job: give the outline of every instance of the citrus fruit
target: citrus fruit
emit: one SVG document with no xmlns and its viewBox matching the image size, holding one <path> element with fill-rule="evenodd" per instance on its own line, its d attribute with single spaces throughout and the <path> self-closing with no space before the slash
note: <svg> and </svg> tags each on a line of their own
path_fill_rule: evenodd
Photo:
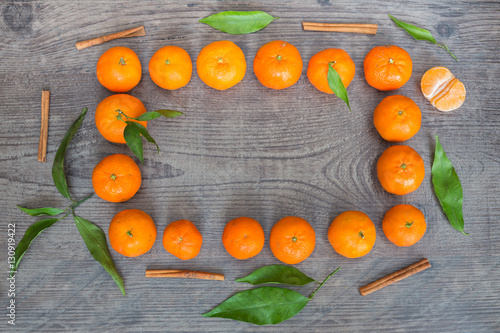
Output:
<svg viewBox="0 0 500 333">
<path fill-rule="evenodd" d="M 316 53 L 310 60 L 308 65 L 307 74 L 309 80 L 318 90 L 332 95 L 333 93 L 329 86 L 327 76 L 329 70 L 328 66 L 332 66 L 339 75 L 344 86 L 347 88 L 353 79 L 355 74 L 355 64 L 347 53 L 341 49 L 330 48 Z"/>
<path fill-rule="evenodd" d="M 141 184 L 141 173 L 139 168 L 132 158 L 126 155 L 120 154 L 116 154 L 105 157 L 97 164 L 93 170 L 92 175 L 92 183 L 95 193 L 101 198 L 107 201 L 114 202 L 123 202 L 132 198 L 139 189 Z"/>
<path fill-rule="evenodd" d="M 126 121 L 128 120 L 139 123 L 145 127 L 147 127 L 147 121 L 137 121 L 126 117 L 136 118 L 146 112 L 146 110 L 142 102 L 136 97 L 126 94 L 116 94 L 108 97 L 101 101 L 98 105 L 95 112 L 95 121 L 97 129 L 103 137 L 109 141 L 117 143 L 126 143 L 123 132 L 126 126 Z"/>
<path fill-rule="evenodd" d="M 278 221 L 271 229 L 270 238 L 270 247 L 275 257 L 286 264 L 296 264 L 301 262 L 309 257 L 315 248 L 315 232 L 311 225 L 303 218 L 292 216 L 287 216 Z"/>
<path fill-rule="evenodd" d="M 423 236 L 426 230 L 426 223 L 425 218 L 422 212 L 412 205 L 401 204 L 393 207 L 385 214 L 382 224 L 383 231 L 387 238 L 393 243 L 398 246 L 411 246 L 418 242 Z"/>
<path fill-rule="evenodd" d="M 337 216 L 332 222 L 328 231 L 328 239 L 334 250 L 338 253 L 348 258 L 356 258 L 361 257 L 369 253 L 375 244 L 376 238 L 376 230 L 374 224 L 366 214 L 362 212 L 353 210 L 344 212 Z"/>
<path fill-rule="evenodd" d="M 222 237 L 222 243 L 229 254 L 236 258 L 241 260 L 253 257 L 260 253 L 264 245 L 265 237 L 263 229 L 259 222 L 254 219 L 247 217 L 240 217 L 232 220 L 227 223 L 224 229 Z"/>
<path fill-rule="evenodd" d="M 423 76 L 421 80 L 421 90 L 426 99 L 430 101 L 432 105 L 441 111 L 451 111 L 460 107 L 465 100 L 466 92 L 464 84 L 457 79 L 455 77 L 446 67 L 435 67 L 428 70 Z"/>
<path fill-rule="evenodd" d="M 97 63 L 96 74 L 99 82 L 106 88 L 113 92 L 119 93 L 128 91 L 135 87 L 139 82 L 141 78 L 142 72 L 140 60 L 134 51 L 126 47 L 116 46 L 118 47 L 112 47 L 102 54 Z"/>
<path fill-rule="evenodd" d="M 410 55 L 403 49 L 397 46 L 391 45 L 374 47 L 366 56 L 364 60 L 364 67 L 365 77 L 368 84 L 377 89 L 383 91 L 388 91 L 397 89 L 401 87 L 410 79 L 412 72 L 412 61 Z"/>
<path fill-rule="evenodd" d="M 171 223 L 164 230 L 162 242 L 165 250 L 182 260 L 187 260 L 192 259 L 198 255 L 200 251 L 203 239 L 201 234 L 195 225 L 190 220 L 179 220 Z"/>
<path fill-rule="evenodd" d="M 198 75 L 203 82 L 214 89 L 221 90 L 225 90 L 232 87 L 238 83 L 244 78 L 246 70 L 246 61 L 242 50 L 233 42 L 225 40 L 211 43 L 204 47 L 199 54 L 196 63 L 197 71 Z"/>
<path fill-rule="evenodd" d="M 188 53 L 180 47 L 170 45 L 168 46 L 164 46 L 154 53 L 149 63 L 149 73 L 152 80 L 159 86 L 164 89 L 173 90 L 180 88 L 188 84 L 191 78 L 192 72 L 192 62 Z"/>
<path fill-rule="evenodd" d="M 399 95 L 393 95 L 385 98 L 379 103 L 374 112 L 373 119 L 374 125 L 381 136 L 386 140 L 392 142 L 399 142 L 407 140 L 414 136 L 419 130 L 421 126 L 421 111 L 415 102 L 411 99 L 407 97 Z"/>
<path fill-rule="evenodd" d="M 276 40 L 265 44 L 259 49 L 254 59 L 253 66 L 254 72 L 260 83 L 269 88 L 276 89 L 283 89 L 291 86 L 297 82 L 301 76 L 303 65 L 302 59 L 299 52 L 296 47 L 291 44 L 281 40 Z"/>
<path fill-rule="evenodd" d="M 129 257 L 137 257 L 149 251 L 153 246 L 156 239 L 157 233 L 156 227 L 151 217 L 143 211 L 138 209 L 127 209 L 116 214 L 111 221 L 108 232 L 109 240 L 110 244 L 114 250 L 123 255 Z"/>
<path fill-rule="evenodd" d="M 421 156 L 415 150 L 408 146 L 402 145 L 396 145 L 386 149 L 379 158 L 377 164 L 377 176 L 382 186 L 387 192 L 399 195 L 404 195 L 414 191 L 420 186 L 424 178 L 425 174 L 424 162 Z"/>
</svg>

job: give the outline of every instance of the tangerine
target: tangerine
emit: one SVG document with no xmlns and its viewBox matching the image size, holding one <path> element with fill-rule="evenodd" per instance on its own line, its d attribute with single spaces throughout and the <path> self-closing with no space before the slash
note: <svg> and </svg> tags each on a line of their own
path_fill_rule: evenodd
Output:
<svg viewBox="0 0 500 333">
<path fill-rule="evenodd" d="M 95 193 L 101 198 L 107 201 L 114 202 L 123 202 L 132 198 L 140 188 L 141 182 L 141 171 L 133 159 L 126 155 L 120 154 L 115 154 L 106 157 L 97 164 L 93 170 L 92 175 L 92 183 Z"/>
<path fill-rule="evenodd" d="M 334 250 L 338 253 L 348 258 L 359 258 L 369 253 L 375 244 L 376 238 L 376 230 L 374 225 L 370 218 L 363 212 L 350 210 L 342 213 L 333 220 L 328 231 L 328 239 Z"/>
<path fill-rule="evenodd" d="M 173 90 L 180 88 L 188 84 L 191 78 L 192 72 L 192 62 L 188 53 L 180 47 L 170 45 L 168 46 L 164 46 L 154 53 L 149 63 L 149 73 L 152 80 L 159 86 L 164 89 Z"/>
<path fill-rule="evenodd" d="M 368 84 L 377 89 L 383 91 L 388 91 L 397 89 L 401 87 L 410 79 L 412 72 L 412 61 L 410 55 L 403 49 L 397 46 L 391 45 L 374 47 L 366 56 L 364 60 L 364 67 L 365 77 Z"/>
<path fill-rule="evenodd" d="M 332 66 L 339 75 L 345 88 L 349 86 L 355 75 L 355 65 L 348 53 L 341 49 L 330 48 L 316 53 L 310 60 L 308 65 L 307 74 L 309 80 L 318 90 L 332 95 L 333 93 L 329 86 L 327 76 L 329 70 L 328 66 Z"/>
<path fill-rule="evenodd" d="M 137 85 L 141 78 L 142 72 L 140 60 L 134 51 L 126 47 L 117 46 L 109 49 L 101 55 L 97 63 L 96 72 L 98 80 L 104 87 L 113 92 L 121 93 L 129 91 Z"/>
<path fill-rule="evenodd" d="M 400 204 L 395 206 L 388 210 L 383 219 L 382 226 L 385 235 L 391 242 L 398 246 L 411 246 L 418 242 L 423 236 L 426 230 L 426 223 L 424 215 L 419 209 L 411 205 Z"/>
<path fill-rule="evenodd" d="M 238 83 L 244 78 L 246 70 L 246 61 L 242 50 L 233 42 L 225 40 L 211 43 L 204 47 L 200 52 L 197 59 L 196 64 L 198 75 L 203 82 L 214 89 L 221 90 L 225 90 L 232 87 Z"/>
<path fill-rule="evenodd" d="M 379 158 L 377 164 L 377 176 L 382 186 L 387 192 L 399 195 L 404 195 L 414 191 L 420 186 L 424 178 L 425 174 L 424 162 L 421 156 L 415 150 L 408 146 L 402 145 L 396 145 L 386 149 Z"/>
<path fill-rule="evenodd" d="M 302 73 L 303 63 L 299 52 L 296 47 L 291 44 L 281 40 L 277 40 L 264 44 L 258 51 L 254 59 L 253 66 L 254 72 L 260 83 L 269 88 L 280 90 L 294 85 L 299 79 Z"/>
<path fill-rule="evenodd" d="M 127 257 L 137 257 L 147 252 L 153 247 L 157 234 L 155 223 L 149 215 L 143 211 L 138 209 L 127 209 L 116 214 L 111 221 L 108 232 L 110 244 L 115 251 Z"/>
<path fill-rule="evenodd" d="M 253 257 L 260 253 L 264 246 L 265 237 L 263 229 L 259 222 L 254 219 L 247 217 L 240 217 L 232 220 L 227 223 L 224 229 L 222 237 L 222 243 L 229 254 L 238 259 L 243 260 Z"/>
<path fill-rule="evenodd" d="M 419 130 L 421 126 L 421 111 L 415 102 L 411 99 L 407 97 L 399 95 L 393 95 L 385 98 L 379 103 L 374 112 L 373 119 L 374 124 L 377 130 L 382 137 L 384 139 L 391 142 L 399 142 L 407 140 L 414 136 Z"/>
<path fill-rule="evenodd" d="M 147 127 L 147 121 L 137 121 L 133 119 L 129 119 L 126 117 L 134 118 L 138 117 L 147 111 L 146 110 L 142 102 L 136 97 L 126 94 L 116 94 L 108 97 L 101 101 L 98 105 L 95 112 L 95 121 L 97 129 L 103 137 L 109 141 L 117 143 L 126 143 L 124 136 L 124 130 L 127 124 L 126 123 L 127 120 L 139 123 L 145 127 Z"/>
<path fill-rule="evenodd" d="M 301 262 L 309 257 L 315 248 L 315 232 L 311 225 L 303 218 L 292 216 L 287 216 L 278 221 L 271 229 L 270 238 L 270 247 L 275 257 L 279 260 L 287 264 L 296 264 Z"/>
<path fill-rule="evenodd" d="M 427 100 L 440 111 L 451 111 L 460 107 L 463 103 L 466 96 L 466 92 L 464 84 L 454 77 L 450 70 L 444 67 L 435 67 L 428 70 L 423 76 L 421 80 L 421 90 Z"/>
<path fill-rule="evenodd" d="M 179 220 L 171 223 L 164 230 L 162 242 L 165 250 L 182 260 L 188 260 L 192 259 L 198 255 L 200 251 L 203 239 L 201 234 L 195 225 L 190 220 Z"/>
</svg>

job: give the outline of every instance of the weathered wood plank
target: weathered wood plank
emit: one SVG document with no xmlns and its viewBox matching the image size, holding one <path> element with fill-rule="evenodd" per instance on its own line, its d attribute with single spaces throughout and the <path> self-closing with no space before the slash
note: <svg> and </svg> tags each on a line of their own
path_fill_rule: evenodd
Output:
<svg viewBox="0 0 500 333">
<path fill-rule="evenodd" d="M 443 2 L 309 1 L 292 0 L 276 2 L 200 1 L 185 2 L 165 1 L 34 1 L 0 2 L 0 193 L 0 210 L 5 218 L 0 225 L 2 304 L 6 304 L 6 223 L 16 223 L 16 242 L 35 219 L 21 213 L 15 206 L 68 205 L 52 184 L 50 167 L 61 138 L 84 106 L 90 109 L 66 156 L 70 190 L 77 199 L 92 193 L 91 170 L 103 157 L 115 153 L 132 154 L 125 146 L 105 142 L 95 127 L 93 118 L 96 105 L 110 94 L 95 78 L 96 59 L 110 46 L 125 45 L 135 50 L 143 64 L 143 78 L 130 93 L 142 100 L 148 110 L 166 107 L 186 112 L 181 118 L 155 120 L 148 128 L 162 149 L 157 155 L 152 145 L 146 145 L 142 187 L 134 198 L 125 203 L 112 204 L 95 197 L 77 211 L 106 231 L 112 216 L 123 209 L 138 208 L 147 211 L 156 222 L 159 238 L 151 251 L 139 258 L 126 258 L 112 251 L 116 266 L 124 278 L 127 294 L 124 298 L 108 274 L 91 258 L 71 219 L 61 221 L 39 236 L 23 259 L 16 277 L 16 327 L 24 331 L 165 331 L 182 332 L 289 331 L 420 332 L 500 332 L 500 249 L 495 228 L 500 214 L 500 96 L 497 88 L 500 66 L 497 55 L 500 43 L 498 4 L 486 1 Z M 256 327 L 249 324 L 199 316 L 236 292 L 249 287 L 232 281 L 264 265 L 279 263 L 271 253 L 267 239 L 262 253 L 246 262 L 230 258 L 219 241 L 226 221 L 239 216 L 250 216 L 260 221 L 268 238 L 272 225 L 286 214 L 305 217 L 316 229 L 317 243 L 311 258 L 296 266 L 319 280 L 339 266 L 343 267 L 299 315 L 275 327 Z M 384 192 L 376 178 L 375 165 L 379 155 L 391 144 L 381 139 L 372 124 L 372 111 L 384 97 L 396 93 L 411 97 L 423 112 L 421 131 L 407 143 L 424 157 L 427 175 L 420 189 L 402 198 Z M 147 72 L 148 60 L 158 48 L 170 44 L 185 48 L 195 63 L 197 54 L 208 42 L 226 39 L 236 42 L 244 52 L 249 66 L 244 81 L 222 93 L 205 86 L 195 73 L 189 85 L 172 93 L 155 86 Z M 300 82 L 282 92 L 268 89 L 259 84 L 252 70 L 253 57 L 261 44 L 276 39 L 284 39 L 298 47 L 305 64 Z M 307 62 L 314 53 L 333 46 L 347 50 L 356 64 L 356 76 L 348 89 L 353 113 L 337 98 L 318 92 L 306 79 Z M 430 170 L 437 133 L 463 184 L 467 238 L 450 227 L 433 193 Z M 411 54 L 415 66 L 410 82 L 396 92 L 377 92 L 364 81 L 363 58 L 374 45 L 397 44 Z M 374 220 L 379 237 L 371 254 L 356 260 L 342 258 L 333 251 L 326 236 L 330 222 L 340 212 L 350 209 L 362 210 Z M 467 86 L 467 99 L 460 109 L 447 114 L 436 111 L 420 93 L 419 80 L 427 68 L 445 65 Z M 423 211 L 428 222 L 427 234 L 412 248 L 397 248 L 384 237 L 380 223 L 386 210 L 398 203 L 413 204 Z M 198 22 L 200 18 L 225 10 L 263 10 L 281 18 L 258 33 L 242 36 L 227 35 Z M 168 222 L 183 218 L 195 221 L 205 239 L 199 257 L 184 263 L 164 251 L 160 239 Z M 433 268 L 363 298 L 357 288 L 424 257 L 430 258 Z M 144 270 L 160 268 L 194 269 L 225 273 L 226 281 L 216 284 L 208 281 L 145 279 Z M 379 24 L 377 36 L 302 32 L 301 21 Z M 39 128 L 40 90 L 51 89 L 51 108 L 46 165 L 36 162 Z M 426 42 L 417 42 L 392 23 L 387 13 L 430 30 L 438 41 L 445 42 L 461 62 L 456 62 L 443 50 Z M 74 42 L 140 25 L 145 25 L 147 36 L 117 40 L 77 52 Z M 294 288 L 306 295 L 312 291 L 312 286 Z M 5 315 L 0 330 L 10 329 Z"/>
</svg>

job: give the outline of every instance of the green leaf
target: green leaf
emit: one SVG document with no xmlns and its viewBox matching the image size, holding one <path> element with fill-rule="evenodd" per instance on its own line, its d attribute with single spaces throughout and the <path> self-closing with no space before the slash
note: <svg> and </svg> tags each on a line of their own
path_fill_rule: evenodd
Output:
<svg viewBox="0 0 500 333">
<path fill-rule="evenodd" d="M 262 11 L 226 11 L 220 13 L 214 14 L 200 20 L 199 22 L 207 24 L 216 29 L 231 34 L 246 34 L 258 31 L 270 24 L 273 20 L 278 19 L 278 17 L 274 17 Z"/>
<path fill-rule="evenodd" d="M 64 170 L 64 165 L 65 153 L 70 142 L 78 130 L 87 112 L 87 108 L 83 108 L 83 109 L 80 115 L 71 126 L 68 130 L 61 143 L 58 149 L 53 163 L 52 170 L 52 175 L 54 183 L 56 187 L 63 196 L 71 200 L 72 200 L 70 195 Z"/>
<path fill-rule="evenodd" d="M 183 113 L 179 111 L 171 110 L 155 110 L 157 111 L 147 112 L 136 118 L 130 118 L 129 116 L 129 119 L 134 119 L 140 121 L 149 121 L 161 117 L 159 116 L 163 116 L 167 118 L 173 118 L 178 116 L 183 115 Z"/>
<path fill-rule="evenodd" d="M 114 280 L 120 289 L 123 295 L 125 295 L 125 290 L 122 278 L 117 271 L 108 249 L 106 237 L 103 231 L 93 223 L 75 214 L 73 210 L 73 216 L 77 227 L 89 251 L 94 259 L 98 261 Z"/>
<path fill-rule="evenodd" d="M 259 287 L 257 288 L 243 291 L 236 294 L 225 301 L 209 312 L 201 315 L 205 317 L 221 317 L 260 325 L 277 324 L 292 317 L 301 311 L 310 299 L 293 290 L 276 287 Z"/>
<path fill-rule="evenodd" d="M 139 159 L 144 164 L 143 151 L 143 146 L 140 129 L 137 125 L 137 123 L 133 122 L 127 121 L 127 125 L 124 130 L 124 137 L 127 144 L 132 151 Z"/>
<path fill-rule="evenodd" d="M 29 215 L 34 216 L 55 216 L 60 214 L 64 212 L 66 210 L 61 210 L 63 209 L 49 207 L 37 208 L 32 209 L 23 207 L 17 206 L 18 208 Z"/>
<path fill-rule="evenodd" d="M 328 72 L 327 77 L 329 86 L 332 91 L 335 95 L 343 100 L 347 105 L 350 111 L 352 112 L 352 111 L 350 107 L 348 96 L 346 89 L 342 82 L 340 77 L 336 70 L 333 68 L 333 64 L 329 62 L 328 67 Z"/>
<path fill-rule="evenodd" d="M 449 49 L 445 44 L 441 44 L 437 43 L 437 42 L 433 36 L 429 31 L 407 23 L 403 22 L 388 14 L 388 15 L 395 23 L 399 27 L 403 29 L 416 40 L 423 40 L 428 41 L 443 48 L 444 49 L 449 52 L 449 53 L 457 62 L 458 60 L 456 57 Z"/>
<path fill-rule="evenodd" d="M 463 197 L 463 189 L 457 174 L 452 164 L 446 155 L 440 143 L 437 134 L 436 136 L 436 144 L 434 160 L 431 171 L 435 193 L 450 223 L 454 228 L 467 235 L 464 231 L 464 223 L 462 207 Z"/>
<path fill-rule="evenodd" d="M 12 272 L 16 271 L 22 258 L 28 249 L 33 240 L 43 231 L 51 226 L 58 221 L 65 218 L 68 214 L 61 218 L 55 218 L 43 219 L 36 222 L 29 227 L 26 231 L 23 237 L 16 247 L 15 252 L 15 259 L 14 268 L 10 270 L 12 276 Z"/>
<path fill-rule="evenodd" d="M 279 265 L 269 265 L 258 269 L 246 277 L 234 280 L 237 282 L 246 282 L 254 285 L 270 283 L 276 283 L 294 285 L 305 285 L 312 282 L 318 282 L 306 275 L 296 268 L 291 266 Z"/>
<path fill-rule="evenodd" d="M 159 153 L 159 147 L 156 143 L 155 141 L 150 135 L 146 128 L 142 124 L 129 121 L 127 121 L 127 125 L 128 124 L 130 123 L 135 124 L 131 126 L 136 126 L 138 129 L 140 133 L 148 142 L 153 143 L 155 144 L 157 148 L 157 152 Z"/>
</svg>

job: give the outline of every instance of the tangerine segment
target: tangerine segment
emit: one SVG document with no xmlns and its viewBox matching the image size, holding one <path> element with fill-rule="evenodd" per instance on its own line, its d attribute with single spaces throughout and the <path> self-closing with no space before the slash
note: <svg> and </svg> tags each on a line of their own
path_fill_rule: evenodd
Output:
<svg viewBox="0 0 500 333">
<path fill-rule="evenodd" d="M 214 89 L 221 90 L 225 90 L 237 84 L 244 78 L 246 70 L 246 61 L 242 50 L 234 43 L 230 41 L 218 41 L 207 45 L 199 53 L 196 64 L 198 75 L 203 82 Z"/>
<path fill-rule="evenodd" d="M 129 257 L 137 257 L 149 251 L 153 246 L 156 239 L 157 233 L 156 227 L 151 217 L 143 211 L 138 209 L 129 209 L 117 213 L 113 218 L 110 224 L 108 232 L 110 244 L 114 250 L 123 255 Z"/>
<path fill-rule="evenodd" d="M 374 225 L 370 218 L 365 213 L 358 211 L 346 211 L 337 216 L 332 222 L 328 231 L 328 238 L 330 243 L 336 252 L 348 258 L 356 258 L 361 257 L 369 253 L 375 244 L 376 236 L 376 230 Z"/>
<path fill-rule="evenodd" d="M 247 217 L 239 217 L 228 222 L 224 229 L 222 237 L 222 243 L 229 254 L 238 259 L 243 260 L 253 257 L 260 253 L 264 246 L 265 238 L 263 229 L 259 222 L 254 219 Z"/>
<path fill-rule="evenodd" d="M 116 94 L 108 97 L 101 101 L 98 105 L 95 112 L 95 121 L 97 129 L 106 140 L 117 143 L 126 143 L 124 136 L 124 131 L 127 119 L 122 113 L 129 117 L 134 118 L 138 117 L 147 111 L 146 109 L 141 101 L 136 97 L 126 94 Z M 137 121 L 133 119 L 128 120 L 139 123 L 145 127 L 147 127 L 147 121 Z"/>
<path fill-rule="evenodd" d="M 121 93 L 129 91 L 139 83 L 142 74 L 141 63 L 136 53 L 132 50 L 126 47 L 116 46 L 118 47 L 112 47 L 102 54 L 97 63 L 96 70 L 96 74 L 99 82 L 108 89 L 113 92 Z"/>
<path fill-rule="evenodd" d="M 273 253 L 277 259 L 287 264 L 297 264 L 308 258 L 314 250 L 315 246 L 315 232 L 311 225 L 306 220 L 299 217 L 291 216 L 283 218 L 276 223 L 271 230 L 270 237 L 270 246 Z"/>
<path fill-rule="evenodd" d="M 386 140 L 392 142 L 398 142 L 407 140 L 414 136 L 419 130 L 421 126 L 421 111 L 415 102 L 410 98 L 400 95 L 393 95 L 385 98 L 381 101 L 374 111 L 373 120 L 375 126 L 380 135 Z"/>
<path fill-rule="evenodd" d="M 400 204 L 393 207 L 385 214 L 382 224 L 383 231 L 387 238 L 393 243 L 398 246 L 411 246 L 418 242 L 423 236 L 426 230 L 426 223 L 424 215 L 419 209 L 411 205 Z"/>
<path fill-rule="evenodd" d="M 465 100 L 466 92 L 464 84 L 457 79 L 455 77 L 446 67 L 435 67 L 428 70 L 423 76 L 421 80 L 421 90 L 426 99 L 430 101 L 432 105 L 436 107 L 438 110 L 447 112 L 459 108 Z"/>
<path fill-rule="evenodd" d="M 192 75 L 192 62 L 188 53 L 180 47 L 170 45 L 168 46 L 164 46 L 154 53 L 149 63 L 149 73 L 151 78 L 156 84 L 162 88 L 170 90 L 178 89 L 188 84 Z"/>
<path fill-rule="evenodd" d="M 392 146 L 386 149 L 379 158 L 377 164 L 377 176 L 382 186 L 387 192 L 399 195 L 407 194 L 416 190 L 421 184 L 425 176 L 424 162 L 421 156 L 412 148 L 404 145 Z"/>
<path fill-rule="evenodd" d="M 330 64 L 333 64 L 333 67 L 339 75 L 344 86 L 347 88 L 353 79 L 355 74 L 355 65 L 348 53 L 341 49 L 330 48 L 316 53 L 310 60 L 308 65 L 307 74 L 309 80 L 318 90 L 332 95 L 333 93 L 329 86 L 327 76 Z"/>
<path fill-rule="evenodd" d="M 403 86 L 411 77 L 413 64 L 410 55 L 403 49 L 395 45 L 375 46 L 366 56 L 364 62 L 364 67 L 365 77 L 369 85 L 381 91 L 388 91 L 397 89 Z"/>
<path fill-rule="evenodd" d="M 191 260 L 199 254 L 202 244 L 203 237 L 195 225 L 190 220 L 179 220 L 171 223 L 165 228 L 162 241 L 165 250 L 182 260 Z"/>
<path fill-rule="evenodd" d="M 260 83 L 269 88 L 280 90 L 294 85 L 299 79 L 302 73 L 303 63 L 299 52 L 295 46 L 282 40 L 276 40 L 265 44 L 259 49 L 254 59 L 253 66 L 254 72 Z"/>
<path fill-rule="evenodd" d="M 110 202 L 123 202 L 132 198 L 139 189 L 141 185 L 141 171 L 133 159 L 126 155 L 120 154 L 115 154 L 106 157 L 99 162 L 93 170 L 92 177 L 92 182 L 95 193 L 101 198 Z"/>
</svg>

